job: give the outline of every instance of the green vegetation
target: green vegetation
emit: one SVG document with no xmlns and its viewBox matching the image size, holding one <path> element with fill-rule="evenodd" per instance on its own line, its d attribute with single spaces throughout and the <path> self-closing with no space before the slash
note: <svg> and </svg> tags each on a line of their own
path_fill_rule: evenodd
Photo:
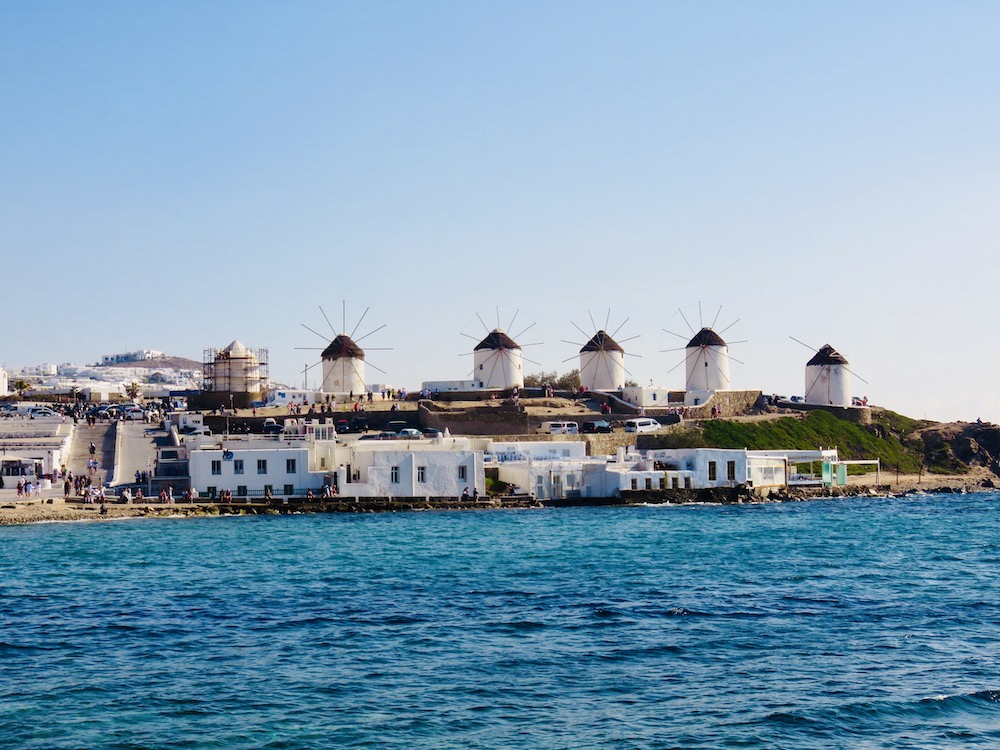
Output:
<svg viewBox="0 0 1000 750">
<path fill-rule="evenodd" d="M 904 473 L 919 473 L 923 459 L 923 440 L 906 440 L 905 435 L 873 425 L 874 429 L 842 420 L 825 411 L 812 411 L 802 419 L 788 418 L 756 422 L 737 422 L 718 420 L 706 422 L 704 427 L 705 439 L 712 446 L 730 448 L 745 448 L 760 450 L 784 448 L 797 449 L 837 448 L 843 459 L 880 459 L 885 470 L 897 468 Z M 904 418 L 900 417 L 896 422 L 902 426 Z"/>
<path fill-rule="evenodd" d="M 27 380 L 20 378 L 14 380 L 10 383 L 10 387 L 14 390 L 19 398 L 23 398 L 26 391 L 27 391 L 31 388 L 31 384 Z"/>
<path fill-rule="evenodd" d="M 524 379 L 524 385 L 527 387 L 538 387 L 546 385 L 550 385 L 556 390 L 567 391 L 577 391 L 580 386 L 580 374 L 578 369 L 575 369 L 560 376 L 555 370 L 549 373 L 543 371 L 538 373 L 526 375 Z"/>
</svg>

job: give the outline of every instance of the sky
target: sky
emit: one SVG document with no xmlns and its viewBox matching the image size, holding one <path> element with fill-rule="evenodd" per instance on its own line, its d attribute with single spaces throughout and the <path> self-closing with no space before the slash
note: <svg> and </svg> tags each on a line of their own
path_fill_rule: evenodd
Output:
<svg viewBox="0 0 1000 750">
<path fill-rule="evenodd" d="M 269 352 L 271 377 L 288 385 L 302 385 L 304 368 L 317 362 L 327 334 L 351 332 L 367 352 L 368 380 L 414 389 L 423 381 L 468 378 L 475 342 L 498 324 L 523 344 L 526 373 L 572 370 L 586 335 L 606 327 L 624 340 L 631 380 L 683 389 L 682 340 L 703 323 L 728 330 L 733 388 L 802 395 L 808 350 L 829 343 L 849 359 L 857 396 L 915 418 L 1000 421 L 996 335 L 1000 193 L 1000 6 L 994 2 L 611 2 L 575 1 L 170 2 L 12 0 L 0 4 L 0 300 L 7 324 L 0 364 L 8 369 L 47 362 L 93 363 L 106 354 L 148 348 L 194 359 L 235 339 Z"/>
</svg>

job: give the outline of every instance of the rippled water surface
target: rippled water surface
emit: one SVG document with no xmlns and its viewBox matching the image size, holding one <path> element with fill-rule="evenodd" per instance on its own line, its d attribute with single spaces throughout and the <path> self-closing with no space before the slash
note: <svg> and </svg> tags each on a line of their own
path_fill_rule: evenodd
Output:
<svg viewBox="0 0 1000 750">
<path fill-rule="evenodd" d="M 477 748 L 864 747 L 1000 747 L 1000 494 L 713 507 L 708 506 L 125 521 L 0 528 L 0 746 L 15 748 L 302 748 L 333 747 Z"/>
</svg>

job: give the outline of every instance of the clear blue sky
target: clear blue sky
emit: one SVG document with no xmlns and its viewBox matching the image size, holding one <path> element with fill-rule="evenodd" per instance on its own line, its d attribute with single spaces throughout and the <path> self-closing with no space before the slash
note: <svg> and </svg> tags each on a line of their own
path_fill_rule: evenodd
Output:
<svg viewBox="0 0 1000 750">
<path fill-rule="evenodd" d="M 591 320 L 621 324 L 634 379 L 680 389 L 684 376 L 670 331 L 687 332 L 676 310 L 732 323 L 734 387 L 801 394 L 808 351 L 788 338 L 837 347 L 865 380 L 857 394 L 915 417 L 1000 420 L 996 339 L 1000 178 L 1000 4 L 993 2 L 353 2 L 21 2 L 0 3 L 0 285 L 8 333 L 0 357 L 7 368 L 44 362 L 92 362 L 107 353 L 148 347 L 201 360 L 202 351 L 234 340 L 269 349 L 273 377 L 294 385 L 318 353 L 295 349 L 324 343 L 301 326 L 327 330 L 320 305 L 340 330 L 344 300 L 349 330 L 370 307 L 357 335 L 386 324 L 361 345 L 393 349 L 370 354 L 369 378 L 415 389 L 425 379 L 464 379 L 471 369 L 471 336 L 518 313 L 511 334 L 528 325 L 528 371 L 568 371 Z"/>
</svg>

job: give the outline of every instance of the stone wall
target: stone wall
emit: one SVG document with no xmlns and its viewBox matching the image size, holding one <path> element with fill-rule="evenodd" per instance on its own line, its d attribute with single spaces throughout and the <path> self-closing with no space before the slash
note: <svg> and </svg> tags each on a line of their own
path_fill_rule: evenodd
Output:
<svg viewBox="0 0 1000 750">
<path fill-rule="evenodd" d="M 794 403 L 781 401 L 780 408 L 798 411 L 812 411 L 819 410 L 826 411 L 841 419 L 854 423 L 862 425 L 867 425 L 872 423 L 872 416 L 871 409 L 867 407 L 848 407 L 816 404 Z"/>
</svg>

